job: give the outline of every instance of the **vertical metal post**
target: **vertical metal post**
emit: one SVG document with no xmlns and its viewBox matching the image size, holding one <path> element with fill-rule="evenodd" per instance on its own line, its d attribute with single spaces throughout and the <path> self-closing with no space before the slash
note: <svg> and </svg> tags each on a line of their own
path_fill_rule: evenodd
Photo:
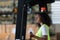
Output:
<svg viewBox="0 0 60 40">
<path fill-rule="evenodd" d="M 24 1 L 26 0 L 18 0 L 18 12 L 17 17 L 16 30 L 16 35 L 15 40 L 25 40 L 25 36 L 26 28 L 26 23 L 27 19 L 26 21 L 27 17 L 27 10 L 25 5 L 25 8 L 24 5 Z M 24 9 L 23 10 L 23 6 L 24 8 Z"/>
<path fill-rule="evenodd" d="M 24 7 L 22 19 L 22 23 L 21 23 L 22 25 L 21 30 L 22 28 L 21 33 L 21 40 L 25 40 L 26 29 L 27 19 L 27 5 L 25 3 Z"/>
</svg>

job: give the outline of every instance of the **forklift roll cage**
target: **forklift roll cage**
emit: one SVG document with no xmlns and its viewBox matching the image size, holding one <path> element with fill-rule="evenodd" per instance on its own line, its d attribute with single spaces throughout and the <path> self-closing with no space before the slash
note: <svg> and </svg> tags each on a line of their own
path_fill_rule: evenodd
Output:
<svg viewBox="0 0 60 40">
<path fill-rule="evenodd" d="M 28 0 L 18 0 L 18 14 L 17 14 L 17 22 L 16 22 L 16 34 L 15 34 L 16 36 L 15 36 L 15 40 L 25 40 L 25 34 L 26 34 L 26 23 L 27 23 L 27 5 L 29 3 L 30 6 L 34 6 L 35 4 L 39 4 L 40 9 L 41 9 L 42 6 L 46 7 L 47 8 L 47 4 L 48 2 L 45 3 L 45 2 L 41 2 L 40 4 L 39 2 L 30 1 L 32 0 L 28 1 Z M 49 2 L 49 3 L 52 3 L 52 2 Z M 35 3 L 33 4 L 33 2 Z M 48 9 L 47 12 L 48 12 Z M 55 2 L 53 1 L 53 2 Z M 42 5 L 41 5 L 42 4 Z M 40 10 L 41 11 L 41 10 Z M 31 39 L 30 40 L 31 40 Z"/>
</svg>

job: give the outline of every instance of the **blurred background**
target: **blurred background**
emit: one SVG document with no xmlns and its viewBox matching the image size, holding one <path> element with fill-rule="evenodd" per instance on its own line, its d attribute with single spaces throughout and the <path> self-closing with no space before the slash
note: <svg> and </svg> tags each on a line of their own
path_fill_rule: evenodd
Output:
<svg viewBox="0 0 60 40">
<path fill-rule="evenodd" d="M 0 0 L 0 40 L 15 40 L 15 33 L 16 23 L 17 13 L 18 1 L 19 0 Z"/>
<path fill-rule="evenodd" d="M 17 15 L 18 9 L 18 0 L 0 0 L 0 40 L 15 40 L 16 24 Z M 52 20 L 52 24 L 50 28 L 54 31 L 51 31 L 55 33 L 55 35 L 51 37 L 51 40 L 60 40 L 60 1 L 58 0 L 57 0 L 53 3 L 49 4 L 47 4 L 48 10 L 48 14 L 51 18 Z M 36 24 L 35 25 L 34 15 L 35 17 L 34 13 L 37 12 L 39 12 L 39 5 L 38 4 L 34 6 L 31 7 L 33 8 L 28 8 L 27 13 L 28 13 L 27 16 L 27 21 L 26 34 L 26 40 L 29 40 L 30 36 L 30 31 L 31 31 L 35 34 L 37 32 L 38 28 Z M 34 38 L 33 37 L 33 39 L 34 39 Z"/>
</svg>

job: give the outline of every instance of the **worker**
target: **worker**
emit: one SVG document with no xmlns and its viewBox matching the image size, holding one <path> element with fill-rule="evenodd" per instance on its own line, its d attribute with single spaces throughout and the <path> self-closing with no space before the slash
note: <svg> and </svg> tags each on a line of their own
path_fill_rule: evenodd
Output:
<svg viewBox="0 0 60 40">
<path fill-rule="evenodd" d="M 43 13 L 36 13 L 35 18 L 35 22 L 38 24 L 39 28 L 35 36 L 32 32 L 31 34 L 31 37 L 33 37 L 37 39 L 38 40 L 50 40 L 49 28 L 51 24 L 52 23 L 50 18 L 47 13 L 41 12 Z"/>
</svg>

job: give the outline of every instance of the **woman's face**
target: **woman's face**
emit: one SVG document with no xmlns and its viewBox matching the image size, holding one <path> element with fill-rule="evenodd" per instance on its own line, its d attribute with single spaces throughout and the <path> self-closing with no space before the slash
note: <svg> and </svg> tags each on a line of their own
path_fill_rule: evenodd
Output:
<svg viewBox="0 0 60 40">
<path fill-rule="evenodd" d="M 36 23 L 40 23 L 41 21 L 41 17 L 37 14 L 36 13 L 35 18 Z"/>
</svg>

